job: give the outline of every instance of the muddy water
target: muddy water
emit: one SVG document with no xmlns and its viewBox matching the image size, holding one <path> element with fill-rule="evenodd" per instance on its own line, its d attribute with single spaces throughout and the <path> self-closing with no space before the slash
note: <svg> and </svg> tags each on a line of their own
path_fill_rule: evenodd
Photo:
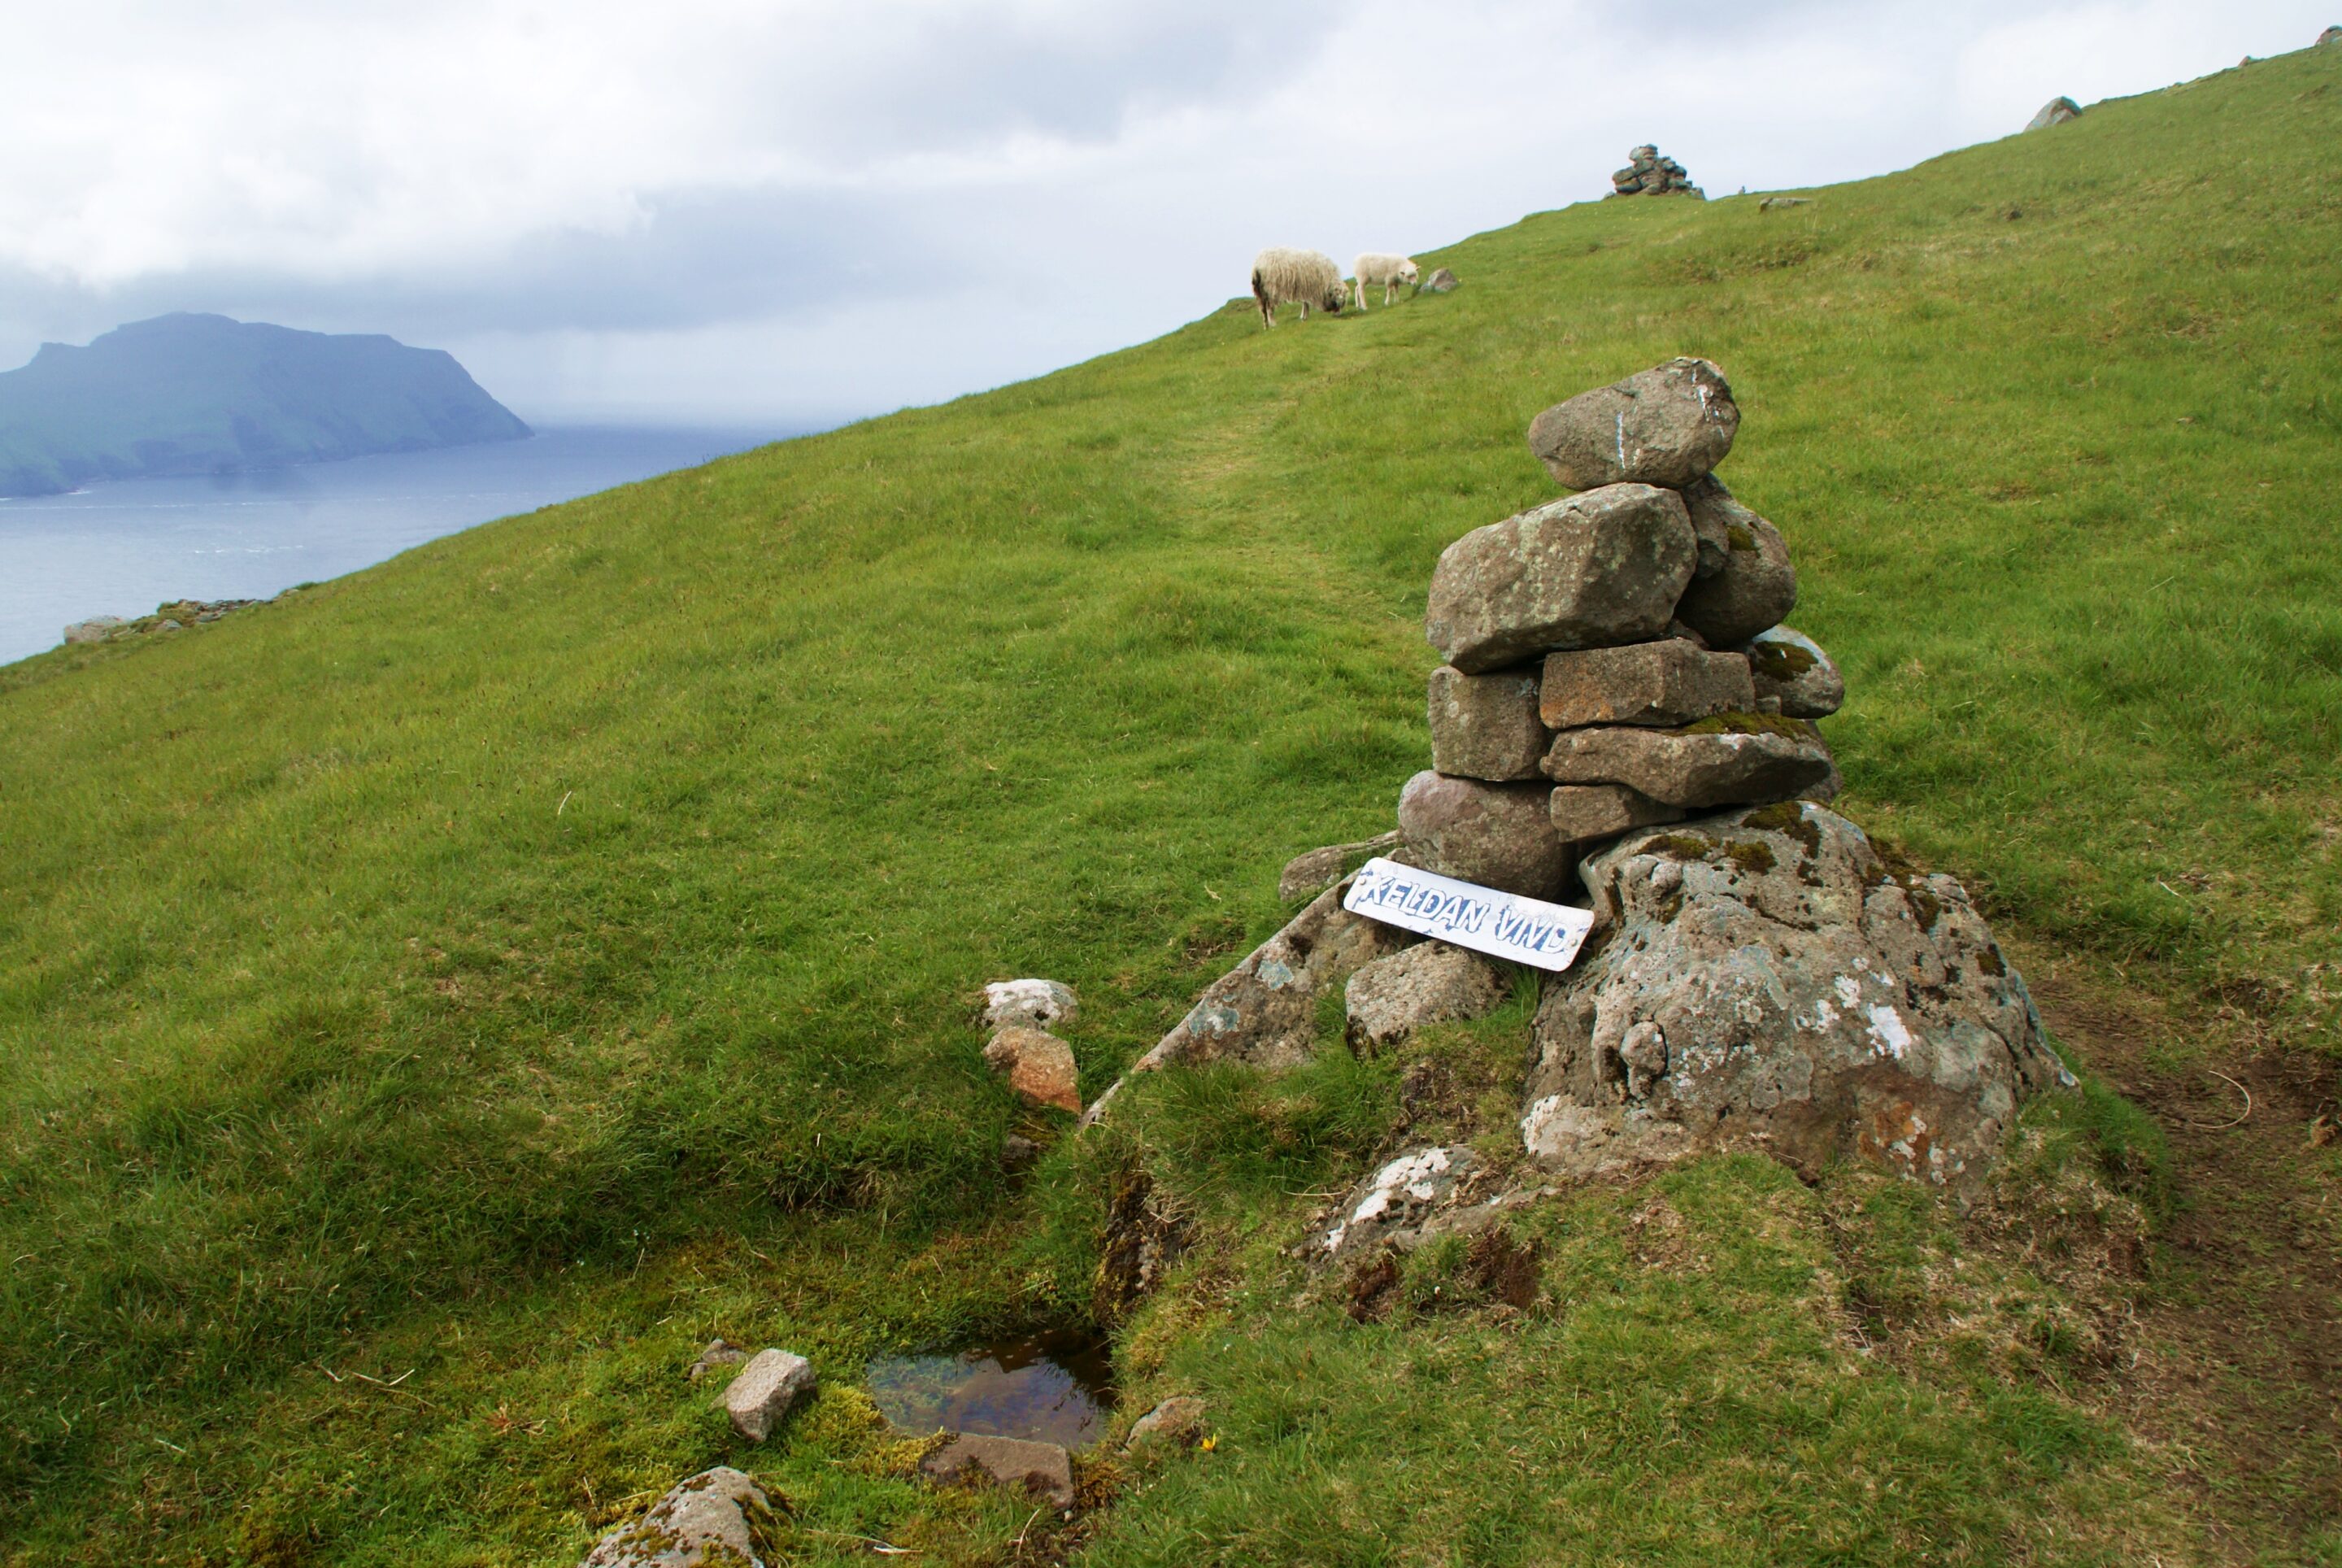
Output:
<svg viewBox="0 0 2342 1568">
<path fill-rule="evenodd" d="M 985 1342 L 951 1353 L 882 1358 L 872 1362 L 866 1378 L 871 1395 L 892 1424 L 906 1433 L 924 1433 L 941 1430 L 1029 1439 L 1078 1448 L 1101 1433 L 1114 1398 L 1107 1342 L 1099 1336 L 1052 1332 L 1026 1338 Z"/>
</svg>

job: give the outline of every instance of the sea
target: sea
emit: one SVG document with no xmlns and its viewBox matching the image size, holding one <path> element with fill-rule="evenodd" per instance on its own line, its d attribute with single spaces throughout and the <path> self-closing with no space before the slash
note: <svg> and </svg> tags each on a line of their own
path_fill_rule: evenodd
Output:
<svg viewBox="0 0 2342 1568">
<path fill-rule="evenodd" d="M 145 478 L 105 483 L 60 496 L 0 499 L 0 664 L 57 646 L 65 625 L 100 615 L 139 617 L 173 599 L 263 598 L 296 584 L 324 580 L 380 562 L 416 545 L 475 526 L 807 432 L 802 429 L 580 427 L 542 428 L 529 438 L 201 477 Z"/>
</svg>

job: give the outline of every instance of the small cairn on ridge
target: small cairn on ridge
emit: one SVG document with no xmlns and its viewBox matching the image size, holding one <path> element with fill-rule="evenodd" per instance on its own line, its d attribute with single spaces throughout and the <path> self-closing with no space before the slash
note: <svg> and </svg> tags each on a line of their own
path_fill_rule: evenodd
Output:
<svg viewBox="0 0 2342 1568">
<path fill-rule="evenodd" d="M 1634 148 L 1629 156 L 1629 166 L 1615 173 L 1613 197 L 1648 195 L 1686 194 L 1704 200 L 1704 191 L 1691 183 L 1684 167 L 1673 159 L 1660 155 L 1655 145 L 1646 145 Z"/>
</svg>

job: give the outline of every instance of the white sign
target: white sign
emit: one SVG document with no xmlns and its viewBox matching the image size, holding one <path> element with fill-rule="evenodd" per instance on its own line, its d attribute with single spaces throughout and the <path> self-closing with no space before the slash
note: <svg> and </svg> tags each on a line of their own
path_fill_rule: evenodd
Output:
<svg viewBox="0 0 2342 1568">
<path fill-rule="evenodd" d="M 1521 897 L 1375 858 L 1358 870 L 1344 900 L 1346 910 L 1460 946 L 1550 970 L 1566 970 L 1575 960 L 1595 920 L 1591 911 Z"/>
</svg>

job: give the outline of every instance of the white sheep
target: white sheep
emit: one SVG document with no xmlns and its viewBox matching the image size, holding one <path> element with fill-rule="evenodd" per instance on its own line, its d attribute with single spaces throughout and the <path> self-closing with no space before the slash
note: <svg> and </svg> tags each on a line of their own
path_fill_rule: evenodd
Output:
<svg viewBox="0 0 2342 1568">
<path fill-rule="evenodd" d="M 1275 326 L 1275 307 L 1284 303 L 1299 303 L 1305 321 L 1311 305 L 1315 303 L 1330 314 L 1339 314 L 1347 297 L 1340 270 L 1330 257 L 1319 252 L 1284 247 L 1270 247 L 1256 255 L 1251 275 L 1252 288 L 1266 327 Z"/>
<path fill-rule="evenodd" d="M 1393 303 L 1393 291 L 1396 286 L 1404 285 L 1411 288 L 1416 285 L 1420 276 L 1418 266 L 1412 258 L 1398 255 L 1366 252 L 1356 257 L 1354 269 L 1356 306 L 1363 312 L 1366 307 L 1366 289 L 1377 284 L 1384 287 L 1386 307 Z"/>
</svg>

